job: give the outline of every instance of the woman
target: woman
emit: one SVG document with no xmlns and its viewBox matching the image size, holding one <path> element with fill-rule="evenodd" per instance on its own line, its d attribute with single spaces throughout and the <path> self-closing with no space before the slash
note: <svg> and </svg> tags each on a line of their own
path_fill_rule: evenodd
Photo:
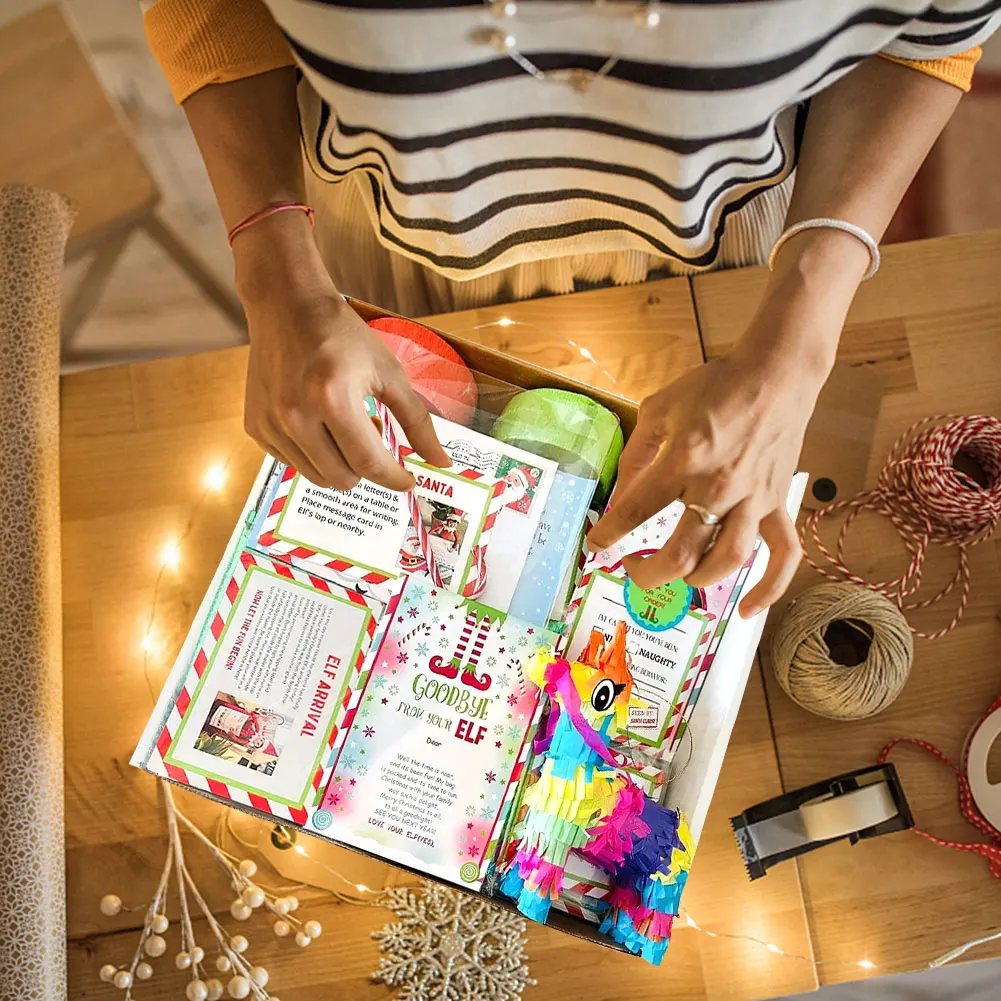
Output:
<svg viewBox="0 0 1001 1001">
<path fill-rule="evenodd" d="M 147 35 L 199 142 L 227 227 L 243 227 L 233 239 L 237 286 L 248 317 L 251 344 L 246 405 L 246 429 L 265 447 L 318 483 L 349 489 L 362 475 L 396 490 L 413 485 L 410 476 L 392 463 L 361 409 L 365 393 L 384 399 L 427 461 L 448 464 L 425 411 L 392 355 L 341 300 L 339 290 L 412 315 L 701 268 L 760 263 L 775 246 L 773 274 L 757 314 L 731 353 L 647 397 L 621 463 L 616 503 L 590 534 L 593 548 L 608 546 L 678 496 L 688 507 L 674 535 L 660 552 L 626 566 L 644 588 L 682 576 L 697 588 L 721 579 L 745 560 L 759 532 L 772 550 L 767 573 L 740 605 L 745 617 L 767 606 L 785 591 L 801 553 L 783 501 L 815 400 L 833 364 L 840 331 L 856 288 L 878 263 L 877 245 L 902 195 L 969 84 L 979 48 L 1001 21 L 1001 0 L 885 0 L 800 0 L 593 2 L 405 0 L 159 0 L 146 13 Z M 316 232 L 304 210 L 273 211 L 277 202 L 315 204 Z"/>
</svg>

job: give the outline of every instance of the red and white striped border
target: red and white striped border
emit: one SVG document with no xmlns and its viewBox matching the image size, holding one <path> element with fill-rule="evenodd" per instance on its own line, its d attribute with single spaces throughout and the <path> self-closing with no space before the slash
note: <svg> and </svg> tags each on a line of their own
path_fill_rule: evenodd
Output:
<svg viewBox="0 0 1001 1001">
<path fill-rule="evenodd" d="M 576 898 L 581 901 L 592 901 L 596 902 L 601 900 L 609 893 L 609 886 L 603 886 L 594 884 L 585 879 L 578 879 L 571 875 L 565 875 L 563 886 L 562 896 Z"/>
<path fill-rule="evenodd" d="M 293 467 L 283 467 L 280 481 L 255 544 L 266 551 L 268 555 L 308 570 L 313 569 L 332 575 L 349 587 L 356 582 L 377 585 L 393 580 L 395 575 L 360 567 L 348 560 L 318 552 L 308 547 L 279 538 L 275 533 L 297 474 Z"/>
<path fill-rule="evenodd" d="M 684 705 L 676 706 L 672 720 L 673 728 L 666 737 L 670 750 L 675 750 L 680 738 L 681 725 L 690 719 L 722 638 L 739 601 L 746 581 L 754 562 L 761 552 L 760 541 L 755 547 L 751 557 L 740 570 L 727 603 L 720 617 L 711 631 L 707 629 L 703 637 L 709 637 L 708 646 L 700 660 L 693 664 L 690 674 L 692 682 Z"/>
<path fill-rule="evenodd" d="M 278 561 L 244 550 L 227 584 L 210 613 L 211 617 L 205 636 L 173 705 L 151 755 L 149 763 L 175 782 L 299 825 L 305 824 L 308 814 L 306 805 L 300 808 L 291 807 L 167 762 L 166 756 L 183 719 L 190 706 L 197 685 L 208 665 L 221 636 L 246 574 L 255 566 L 310 586 L 321 592 L 337 594 L 372 611 L 366 628 L 367 640 L 361 645 L 340 707 L 335 715 L 327 745 L 332 749 L 343 740 L 354 714 L 350 706 L 356 707 L 365 657 L 375 635 L 381 603 L 371 601 L 361 594 L 333 585 L 322 579 Z M 325 786 L 332 764 L 332 755 L 328 754 L 326 766 L 321 759 L 311 784 L 316 797 Z"/>
<path fill-rule="evenodd" d="M 566 626 L 557 643 L 557 653 L 563 653 L 568 646 L 571 632 L 578 611 L 595 573 L 603 572 L 625 581 L 626 574 L 620 560 L 608 567 L 597 565 L 593 560 L 590 565 L 586 565 L 573 591 L 563 619 Z"/>
<path fill-rule="evenodd" d="M 475 598 L 482 594 L 486 587 L 488 570 L 487 557 L 487 549 L 491 534 L 499 514 L 504 506 L 504 496 L 506 492 L 506 483 L 502 480 L 496 480 L 488 504 L 487 513 L 480 531 L 479 537 L 472 553 L 472 562 L 473 572 L 463 587 L 462 597 Z"/>
</svg>

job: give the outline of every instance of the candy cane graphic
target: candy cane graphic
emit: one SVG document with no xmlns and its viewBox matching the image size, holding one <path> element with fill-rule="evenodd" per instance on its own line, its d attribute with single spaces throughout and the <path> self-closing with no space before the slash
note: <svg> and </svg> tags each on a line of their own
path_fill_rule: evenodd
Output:
<svg viewBox="0 0 1001 1001">
<path fill-rule="evenodd" d="M 427 564 L 427 571 L 436 587 L 445 588 L 432 548 L 428 531 L 423 522 L 417 498 L 412 490 L 406 494 L 409 511 L 423 556 Z M 386 407 L 380 402 L 376 402 L 377 413 L 382 423 L 387 443 L 391 453 L 396 461 L 403 465 L 400 445 Z"/>
</svg>

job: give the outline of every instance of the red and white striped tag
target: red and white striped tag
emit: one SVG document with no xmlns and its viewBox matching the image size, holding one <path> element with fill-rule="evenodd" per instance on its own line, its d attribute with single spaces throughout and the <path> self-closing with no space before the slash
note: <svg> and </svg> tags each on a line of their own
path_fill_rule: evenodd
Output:
<svg viewBox="0 0 1001 1001">
<path fill-rule="evenodd" d="M 458 593 L 467 598 L 476 598 L 485 591 L 487 580 L 487 548 L 493 528 L 504 505 L 504 497 L 507 487 L 505 481 L 471 468 L 463 468 L 454 472 L 450 470 L 449 475 L 493 485 L 484 521 L 470 560 L 470 572 L 461 590 L 457 591 L 443 583 L 433 550 L 430 536 L 423 522 L 416 495 L 412 491 L 406 495 L 411 521 L 416 531 L 421 550 L 427 565 L 427 571 L 435 586 Z M 393 419 L 383 404 L 377 403 L 376 408 L 384 427 L 384 435 L 391 453 L 402 465 L 406 458 L 416 454 L 413 448 L 400 442 Z"/>
</svg>

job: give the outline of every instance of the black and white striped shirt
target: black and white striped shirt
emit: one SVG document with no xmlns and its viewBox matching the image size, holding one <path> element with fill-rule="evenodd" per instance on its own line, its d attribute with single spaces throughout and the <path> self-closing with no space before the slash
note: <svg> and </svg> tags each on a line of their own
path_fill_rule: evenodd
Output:
<svg viewBox="0 0 1001 1001">
<path fill-rule="evenodd" d="M 516 6 L 457 0 L 266 0 L 304 73 L 299 97 L 305 145 L 311 169 L 331 182 L 363 170 L 370 214 L 384 244 L 452 278 L 470 278 L 523 262 L 570 255 L 637 250 L 700 266 L 713 262 L 728 214 L 793 171 L 808 98 L 835 81 L 865 57 L 879 52 L 905 59 L 932 60 L 967 50 L 987 38 L 1001 21 L 1001 0 L 890 0 L 873 4 L 858 0 L 661 0 L 656 4 L 522 0 Z M 657 26 L 647 26 L 643 17 L 653 9 Z M 605 76 L 598 73 L 607 60 L 618 57 Z"/>
</svg>

